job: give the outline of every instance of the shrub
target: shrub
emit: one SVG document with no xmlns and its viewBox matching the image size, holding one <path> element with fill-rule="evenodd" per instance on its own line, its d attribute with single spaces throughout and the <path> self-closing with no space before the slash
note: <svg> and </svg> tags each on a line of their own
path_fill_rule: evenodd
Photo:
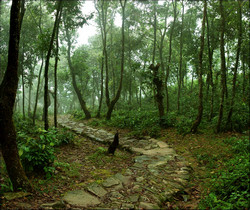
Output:
<svg viewBox="0 0 250 210">
<path fill-rule="evenodd" d="M 241 139 L 233 138 L 228 139 L 223 142 L 225 142 L 232 145 L 233 158 L 227 161 L 225 168 L 220 170 L 215 174 L 211 176 L 211 182 L 208 184 L 211 186 L 209 194 L 200 202 L 199 206 L 203 209 L 209 208 L 220 209 L 247 209 L 249 206 L 249 201 L 250 197 L 249 192 L 250 189 L 249 184 L 250 179 L 249 176 L 249 141 L 247 137 Z"/>
</svg>

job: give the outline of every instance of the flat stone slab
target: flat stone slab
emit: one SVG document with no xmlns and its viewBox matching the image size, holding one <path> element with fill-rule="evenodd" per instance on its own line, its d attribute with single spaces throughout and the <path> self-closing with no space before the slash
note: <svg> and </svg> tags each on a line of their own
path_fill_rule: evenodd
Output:
<svg viewBox="0 0 250 210">
<path fill-rule="evenodd" d="M 32 195 L 31 193 L 23 192 L 11 192 L 7 193 L 4 193 L 3 196 L 5 199 L 9 201 L 9 200 L 13 200 L 15 199 L 24 197 Z"/>
<path fill-rule="evenodd" d="M 86 207 L 93 206 L 97 205 L 101 203 L 100 200 L 96 197 L 88 193 L 83 190 L 79 190 L 75 191 L 71 191 L 66 194 L 62 199 L 71 205 L 75 205 L 79 207 Z"/>
<path fill-rule="evenodd" d="M 120 183 L 120 181 L 112 177 L 109 177 L 109 178 L 105 180 L 102 184 L 103 186 L 108 188 L 113 186 L 121 184 Z"/>
<path fill-rule="evenodd" d="M 107 191 L 99 185 L 96 183 L 95 183 L 91 184 L 91 185 L 87 187 L 87 190 L 92 193 L 99 197 L 102 197 L 106 195 L 107 193 Z"/>
</svg>

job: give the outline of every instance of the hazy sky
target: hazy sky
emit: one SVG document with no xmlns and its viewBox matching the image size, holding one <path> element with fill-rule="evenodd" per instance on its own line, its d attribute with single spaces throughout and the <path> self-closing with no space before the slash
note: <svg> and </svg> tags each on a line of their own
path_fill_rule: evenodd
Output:
<svg viewBox="0 0 250 210">
<path fill-rule="evenodd" d="M 78 32 L 79 36 L 77 40 L 77 45 L 79 46 L 83 44 L 88 44 L 88 40 L 89 38 L 97 33 L 97 25 L 94 20 L 95 16 L 92 20 L 88 21 L 89 25 L 85 25 L 81 28 L 78 29 Z M 94 0 L 86 0 L 83 6 L 82 11 L 82 12 L 84 16 L 89 15 L 93 12 L 95 12 Z M 121 22 L 121 17 L 118 13 L 115 18 L 115 25 L 120 26 L 121 26 L 122 20 Z"/>
</svg>

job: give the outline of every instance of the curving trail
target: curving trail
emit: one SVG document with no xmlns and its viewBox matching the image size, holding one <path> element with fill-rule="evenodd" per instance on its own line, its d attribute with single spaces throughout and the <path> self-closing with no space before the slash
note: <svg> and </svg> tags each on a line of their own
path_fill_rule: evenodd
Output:
<svg viewBox="0 0 250 210">
<path fill-rule="evenodd" d="M 158 140 L 153 138 L 147 137 L 141 140 L 125 137 L 119 137 L 120 148 L 136 154 L 134 158 L 134 163 L 132 167 L 126 169 L 124 174 L 118 173 L 112 177 L 107 178 L 102 184 L 93 183 L 81 190 L 73 191 L 68 192 L 62 199 L 72 206 L 78 207 L 107 208 L 115 208 L 128 209 L 132 208 L 155 209 L 160 208 L 162 202 L 171 201 L 171 198 L 179 192 L 183 190 L 187 184 L 190 176 L 190 169 L 186 161 L 164 142 Z M 113 139 L 114 135 L 102 129 L 96 129 L 79 122 L 73 120 L 66 116 L 62 116 L 57 120 L 60 125 L 92 140 L 100 142 L 104 144 L 109 144 Z"/>
</svg>

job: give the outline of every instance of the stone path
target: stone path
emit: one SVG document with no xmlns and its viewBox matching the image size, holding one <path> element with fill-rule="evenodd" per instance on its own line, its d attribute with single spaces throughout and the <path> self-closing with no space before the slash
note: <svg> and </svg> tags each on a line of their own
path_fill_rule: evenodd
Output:
<svg viewBox="0 0 250 210">
<path fill-rule="evenodd" d="M 187 183 L 188 183 L 190 171 L 184 159 L 176 154 L 177 153 L 164 142 L 148 137 L 141 140 L 125 137 L 120 137 L 119 140 L 120 144 L 120 148 L 137 154 L 134 159 L 134 165 L 126 170 L 125 174 L 118 173 L 115 175 L 106 179 L 102 184 L 93 183 L 81 190 L 73 191 L 69 192 L 61 199 L 72 206 L 79 208 L 92 208 L 99 209 L 107 208 L 130 209 L 155 209 L 160 208 L 162 202 L 170 201 L 174 194 L 184 189 Z M 94 141 L 100 142 L 104 144 L 108 144 L 113 141 L 114 134 L 109 133 L 102 129 L 96 129 L 88 126 L 82 123 L 78 123 L 65 117 L 59 119 L 58 122 L 63 127 L 73 130 L 78 134 L 86 137 Z"/>
</svg>

